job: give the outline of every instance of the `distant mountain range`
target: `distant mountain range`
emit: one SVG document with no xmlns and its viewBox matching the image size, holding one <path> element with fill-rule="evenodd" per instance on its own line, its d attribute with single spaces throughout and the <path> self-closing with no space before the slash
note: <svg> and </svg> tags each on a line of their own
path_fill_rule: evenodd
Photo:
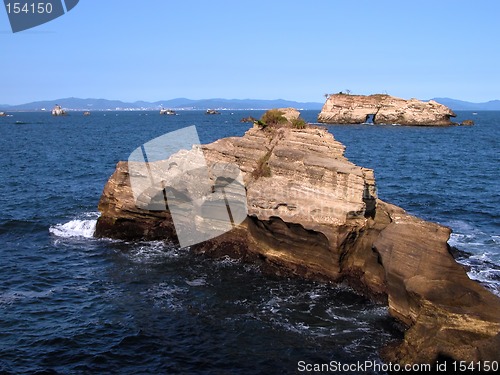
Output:
<svg viewBox="0 0 500 375">
<path fill-rule="evenodd" d="M 114 100 L 98 99 L 63 98 L 63 99 L 39 101 L 18 105 L 0 105 L 0 110 L 21 111 L 36 111 L 44 109 L 50 110 L 57 104 L 68 110 L 138 110 L 142 109 L 147 110 L 158 110 L 161 108 L 206 110 L 207 109 L 264 109 L 288 107 L 292 107 L 300 109 L 308 109 L 321 110 L 323 103 L 309 102 L 299 102 L 280 99 L 272 100 L 242 99 L 210 99 L 194 100 L 182 98 L 152 102 L 138 101 L 132 103 Z"/>
<path fill-rule="evenodd" d="M 494 100 L 486 102 L 480 103 L 476 103 L 447 98 L 434 98 L 435 101 L 444 105 L 454 110 L 474 110 L 472 111 L 492 110 L 496 111 L 500 110 L 500 100 Z"/>
<path fill-rule="evenodd" d="M 138 101 L 132 103 L 115 100 L 97 99 L 63 98 L 63 99 L 39 101 L 18 105 L 0 105 L 0 111 L 38 111 L 43 109 L 50 110 L 57 104 L 68 110 L 156 110 L 162 108 L 203 110 L 210 109 L 229 109 L 233 110 L 242 109 L 264 109 L 288 107 L 292 107 L 301 109 L 321 110 L 323 103 L 316 102 L 299 102 L 280 99 L 272 100 L 244 99 L 209 99 L 195 100 L 184 98 L 179 98 L 154 102 Z M 495 100 L 483 103 L 475 103 L 447 98 L 432 98 L 436 101 L 451 108 L 453 110 L 471 110 L 475 111 L 486 110 L 500 110 L 500 100 Z"/>
</svg>

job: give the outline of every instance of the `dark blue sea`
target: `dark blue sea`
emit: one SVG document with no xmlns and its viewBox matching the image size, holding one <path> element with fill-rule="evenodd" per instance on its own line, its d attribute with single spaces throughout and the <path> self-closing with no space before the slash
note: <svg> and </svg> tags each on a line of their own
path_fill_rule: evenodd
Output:
<svg viewBox="0 0 500 375">
<path fill-rule="evenodd" d="M 211 260 L 159 242 L 128 242 L 94 239 L 92 235 L 98 215 L 97 206 L 103 187 L 119 160 L 126 160 L 133 150 L 149 140 L 185 126 L 196 125 L 202 144 L 224 137 L 242 135 L 250 125 L 239 121 L 248 115 L 259 117 L 263 111 L 222 111 L 221 115 L 210 116 L 194 111 L 179 111 L 177 116 L 161 116 L 156 112 L 94 112 L 88 118 L 77 112 L 58 118 L 46 113 L 13 113 L 13 117 L 0 117 L 0 374 L 52 373 L 63 374 L 282 374 L 298 373 L 298 361 L 313 363 L 379 361 L 378 349 L 385 343 L 401 337 L 397 325 L 387 314 L 387 309 L 356 294 L 346 286 L 274 277 L 264 273 L 255 266 L 228 259 Z M 500 112 L 458 112 L 458 120 L 473 119 L 477 125 L 470 127 L 431 128 L 369 125 L 328 127 L 335 137 L 347 146 L 346 155 L 356 164 L 374 169 L 380 198 L 405 208 L 409 213 L 452 227 L 450 244 L 468 253 L 460 255 L 460 261 L 471 267 L 469 275 L 500 295 L 500 146 Z M 314 123 L 318 111 L 303 111 L 303 117 Z"/>
</svg>

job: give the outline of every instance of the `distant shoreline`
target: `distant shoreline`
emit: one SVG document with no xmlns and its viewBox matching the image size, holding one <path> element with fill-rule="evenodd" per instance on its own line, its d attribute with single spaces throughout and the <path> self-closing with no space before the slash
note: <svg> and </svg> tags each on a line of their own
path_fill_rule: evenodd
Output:
<svg viewBox="0 0 500 375">
<path fill-rule="evenodd" d="M 63 108 L 68 112 L 108 112 L 158 112 L 159 114 L 159 109 L 94 109 L 96 110 L 88 109 L 75 109 Z M 274 108 L 241 108 L 237 109 L 221 108 L 212 108 L 218 111 L 223 111 L 227 112 L 232 111 L 264 111 L 269 110 Z M 12 113 L 46 113 L 51 114 L 51 110 L 8 110 L 5 112 Z M 204 112 L 208 109 L 192 108 L 175 108 L 175 112 Z M 320 109 L 309 109 L 297 108 L 298 110 L 303 111 L 320 111 Z"/>
<path fill-rule="evenodd" d="M 265 110 L 276 108 L 292 107 L 301 110 L 321 110 L 325 102 L 304 102 L 282 99 L 225 99 L 221 98 L 201 99 L 196 100 L 184 98 L 179 98 L 152 102 L 144 101 L 127 102 L 116 100 L 86 98 L 86 99 L 70 97 L 51 100 L 44 100 L 16 105 L 0 104 L 0 111 L 9 112 L 37 112 L 43 109 L 50 111 L 56 104 L 68 111 L 153 111 L 163 109 L 172 109 L 177 111 L 214 109 L 219 110 Z M 493 100 L 481 103 L 476 103 L 447 98 L 431 98 L 422 101 L 433 100 L 450 108 L 455 111 L 500 111 L 500 100 Z"/>
<path fill-rule="evenodd" d="M 99 112 L 105 113 L 108 112 L 148 112 L 159 113 L 159 109 L 89 109 L 74 109 L 64 108 L 68 113 Z M 241 108 L 237 109 L 219 108 L 212 108 L 218 111 L 230 112 L 231 111 L 264 111 L 269 110 L 274 108 Z M 8 109 L 3 112 L 10 114 L 17 113 L 46 113 L 51 115 L 51 110 L 14 110 L 8 110 Z M 205 112 L 207 109 L 195 108 L 197 109 L 189 108 L 175 108 L 175 112 Z M 500 109 L 484 110 L 463 109 L 453 110 L 460 113 L 465 112 L 493 112 L 500 111 Z M 301 111 L 316 111 L 320 113 L 321 109 L 313 109 L 295 108 Z"/>
</svg>

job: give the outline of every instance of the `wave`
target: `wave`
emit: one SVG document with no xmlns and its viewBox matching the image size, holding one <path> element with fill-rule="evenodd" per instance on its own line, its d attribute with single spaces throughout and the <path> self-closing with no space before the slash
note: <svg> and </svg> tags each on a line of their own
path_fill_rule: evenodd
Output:
<svg viewBox="0 0 500 375">
<path fill-rule="evenodd" d="M 484 253 L 473 255 L 465 253 L 456 259 L 457 262 L 463 265 L 468 269 L 467 273 L 470 279 L 474 280 L 480 283 L 496 295 L 500 296 L 500 268 L 492 258 L 492 254 L 485 251 Z"/>
<path fill-rule="evenodd" d="M 152 301 L 155 306 L 164 309 L 171 311 L 179 311 L 184 309 L 186 304 L 186 300 L 188 300 L 186 296 L 189 292 L 189 288 L 175 285 L 168 283 L 163 282 L 159 284 L 148 289 L 141 293 L 148 301 Z"/>
<path fill-rule="evenodd" d="M 467 273 L 471 279 L 472 279 L 482 283 L 489 289 L 493 291 L 496 294 L 500 296 L 500 270 L 496 269 L 490 269 L 473 269 Z"/>
<path fill-rule="evenodd" d="M 496 295 L 500 296 L 500 249 L 497 235 L 489 235 L 475 228 L 468 223 L 460 221 L 454 221 L 450 226 L 455 228 L 457 232 L 451 234 L 448 243 L 451 246 L 461 250 L 460 255 L 456 257 L 456 261 L 464 266 L 468 269 L 467 273 L 470 278 L 480 283 Z"/>
<path fill-rule="evenodd" d="M 68 222 L 64 224 L 58 224 L 50 227 L 49 230 L 50 233 L 58 237 L 67 238 L 93 238 L 97 223 L 97 219 L 86 219 L 84 220 L 76 219 Z"/>
<path fill-rule="evenodd" d="M 38 292 L 34 291 L 21 291 L 23 290 L 15 291 L 10 291 L 0 294 L 0 306 L 5 304 L 10 305 L 22 300 L 29 300 L 41 298 L 46 298 L 52 295 L 57 290 L 51 289 L 46 290 Z"/>
<path fill-rule="evenodd" d="M 179 247 L 164 241 L 142 241 L 138 242 L 123 242 L 127 247 L 126 252 L 122 253 L 127 257 L 127 259 L 135 263 L 142 264 L 160 264 L 166 261 L 165 260 L 178 258 L 189 253 L 184 249 L 180 249 Z"/>
<path fill-rule="evenodd" d="M 205 277 L 200 277 L 190 280 L 185 280 L 186 284 L 193 287 L 199 286 L 203 286 L 207 285 L 207 281 Z"/>
</svg>

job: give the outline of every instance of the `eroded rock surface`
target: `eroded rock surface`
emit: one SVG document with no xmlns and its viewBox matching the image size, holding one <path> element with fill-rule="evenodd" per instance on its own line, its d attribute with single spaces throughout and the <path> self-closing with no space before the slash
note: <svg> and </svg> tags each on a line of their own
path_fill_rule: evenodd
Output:
<svg viewBox="0 0 500 375">
<path fill-rule="evenodd" d="M 201 147 L 209 169 L 222 163 L 235 164 L 241 169 L 246 190 L 248 217 L 227 233 L 191 247 L 192 251 L 214 256 L 228 255 L 258 262 L 277 273 L 291 274 L 335 282 L 344 281 L 368 295 L 387 302 L 390 314 L 409 327 L 402 342 L 383 348 L 383 358 L 401 363 L 433 362 L 442 357 L 468 361 L 500 360 L 500 299 L 467 277 L 465 270 L 453 260 L 447 244 L 450 232 L 448 228 L 413 217 L 400 208 L 377 199 L 373 170 L 356 166 L 345 158 L 343 145 L 323 128 L 292 129 L 287 127 L 264 129 L 254 126 L 242 137 L 225 138 Z M 129 168 L 126 162 L 120 162 L 105 187 L 99 205 L 100 215 L 95 236 L 128 239 L 163 239 L 176 242 L 176 233 L 169 210 L 151 211 L 137 208 L 130 186 Z M 174 154 L 169 160 L 149 164 L 151 168 L 175 168 L 183 163 L 189 163 L 189 155 L 199 148 Z M 179 193 L 187 194 L 196 188 L 197 180 L 178 175 L 168 183 Z M 218 218 L 190 218 L 202 228 L 217 224 Z M 141 199 L 158 200 L 156 193 L 144 194 Z M 215 184 L 216 175 L 209 173 L 208 178 Z"/>
<path fill-rule="evenodd" d="M 371 121 L 375 124 L 393 124 L 419 126 L 445 126 L 454 125 L 450 118 L 456 116 L 454 112 L 447 107 L 432 100 L 425 102 L 415 99 L 406 100 L 388 95 L 378 94 L 368 96 L 358 95 L 335 94 L 328 97 L 318 117 L 318 122 L 322 123 L 339 124 L 359 124 Z"/>
</svg>

